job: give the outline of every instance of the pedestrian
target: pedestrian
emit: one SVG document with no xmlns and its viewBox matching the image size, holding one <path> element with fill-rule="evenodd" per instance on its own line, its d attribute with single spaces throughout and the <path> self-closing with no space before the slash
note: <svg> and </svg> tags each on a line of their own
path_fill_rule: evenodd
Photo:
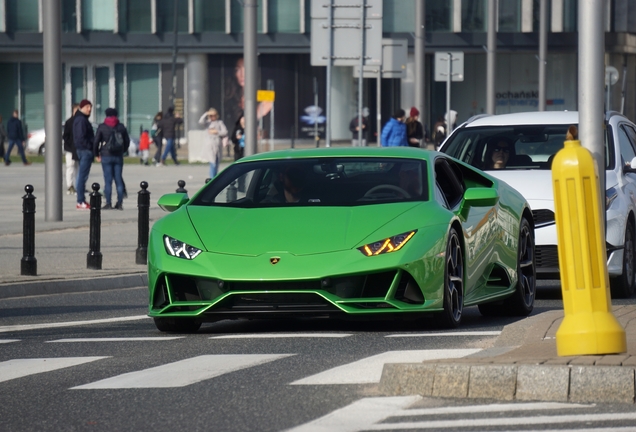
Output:
<svg viewBox="0 0 636 432">
<path fill-rule="evenodd" d="M 210 164 L 210 170 L 209 174 L 210 178 L 214 178 L 218 172 L 218 168 L 222 158 L 222 140 L 228 133 L 227 127 L 219 117 L 217 110 L 211 107 L 207 112 L 203 114 L 199 120 L 199 124 L 206 124 L 208 133 L 206 145 L 204 148 L 203 156 Z"/>
<path fill-rule="evenodd" d="M 112 209 L 123 210 L 123 203 L 125 187 L 122 175 L 123 167 L 123 155 L 130 143 L 130 139 L 127 130 L 123 124 L 119 122 L 117 109 L 111 108 L 106 108 L 105 113 L 106 117 L 103 123 L 98 126 L 93 145 L 93 151 L 96 156 L 98 161 L 101 162 L 104 178 L 104 197 L 107 203 L 102 207 L 103 211 Z M 117 201 L 114 207 L 112 205 L 112 184 L 114 180 L 117 193 Z"/>
<path fill-rule="evenodd" d="M 145 130 L 140 134 L 139 144 L 140 164 L 144 165 L 148 165 L 150 142 L 149 130 Z"/>
<path fill-rule="evenodd" d="M 236 122 L 231 136 L 231 140 L 233 144 L 234 150 L 234 160 L 236 161 L 240 159 L 244 156 L 245 142 L 245 118 L 242 113 L 239 118 Z"/>
<path fill-rule="evenodd" d="M 163 117 L 163 112 L 158 112 L 154 118 L 150 133 L 153 141 L 157 148 L 156 152 L 153 159 L 153 164 L 158 165 L 161 161 L 161 154 L 163 143 L 163 136 L 162 129 L 159 127 L 159 123 Z"/>
<path fill-rule="evenodd" d="M 7 138 L 7 134 L 3 124 L 3 118 L 1 114 L 0 115 L 0 158 L 4 158 L 5 152 L 4 143 Z"/>
<path fill-rule="evenodd" d="M 80 103 L 77 111 L 73 118 L 73 141 L 79 162 L 79 169 L 75 187 L 77 194 L 77 200 L 76 209 L 81 210 L 86 210 L 90 209 L 90 205 L 85 201 L 85 190 L 91 167 L 94 157 L 93 151 L 94 135 L 93 127 L 89 120 L 92 109 L 92 104 L 88 99 L 83 99 Z"/>
<path fill-rule="evenodd" d="M 367 139 L 366 138 L 369 124 L 368 121 L 369 109 L 365 106 L 362 111 L 362 135 L 360 135 L 360 129 L 358 125 L 358 118 L 357 114 L 350 122 L 349 128 L 352 133 L 352 147 L 361 146 L 366 147 L 367 143 Z"/>
<path fill-rule="evenodd" d="M 407 142 L 406 125 L 404 124 L 405 112 L 403 109 L 398 109 L 390 120 L 385 125 L 382 131 L 381 138 L 381 144 L 383 147 L 404 146 L 408 146 Z"/>
<path fill-rule="evenodd" d="M 406 120 L 407 137 L 408 141 L 408 145 L 412 147 L 420 147 L 421 143 L 425 136 L 424 131 L 422 124 L 418 121 L 419 115 L 419 110 L 413 106 L 410 111 L 409 116 Z"/>
<path fill-rule="evenodd" d="M 173 107 L 169 107 L 166 113 L 158 123 L 158 127 L 161 128 L 163 136 L 166 140 L 166 146 L 158 166 L 164 166 L 167 157 L 170 153 L 175 165 L 179 165 L 176 152 L 175 140 L 176 134 L 175 130 L 178 125 L 183 123 L 183 120 L 178 113 L 175 113 Z"/>
<path fill-rule="evenodd" d="M 65 154 L 65 175 L 67 191 L 67 195 L 76 194 L 75 186 L 77 177 L 77 173 L 79 165 L 79 160 L 73 140 L 73 129 L 74 117 L 80 105 L 75 102 L 72 106 L 72 116 L 64 122 L 63 133 L 63 147 Z"/>
<path fill-rule="evenodd" d="M 13 146 L 17 146 L 18 152 L 24 165 L 30 165 L 31 163 L 26 159 L 24 151 L 25 140 L 25 136 L 22 122 L 19 118 L 19 111 L 14 109 L 12 117 L 8 121 L 7 126 L 8 148 L 4 155 L 5 166 L 11 165 L 10 156 Z"/>
</svg>

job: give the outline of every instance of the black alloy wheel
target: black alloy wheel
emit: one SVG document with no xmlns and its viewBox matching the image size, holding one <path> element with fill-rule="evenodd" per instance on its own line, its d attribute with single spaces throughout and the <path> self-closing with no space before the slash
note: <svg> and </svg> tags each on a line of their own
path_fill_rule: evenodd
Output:
<svg viewBox="0 0 636 432">
<path fill-rule="evenodd" d="M 611 279 L 610 284 L 612 298 L 630 298 L 635 292 L 636 279 L 635 275 L 636 267 L 636 242 L 633 224 L 630 219 L 626 225 L 623 255 L 622 274 Z"/>
<path fill-rule="evenodd" d="M 456 328 L 460 325 L 463 311 L 464 289 L 464 267 L 463 254 L 458 234 L 454 228 L 451 228 L 448 238 L 445 257 L 444 290 L 444 301 L 443 305 L 444 309 L 438 317 L 440 325 L 445 328 Z"/>
</svg>

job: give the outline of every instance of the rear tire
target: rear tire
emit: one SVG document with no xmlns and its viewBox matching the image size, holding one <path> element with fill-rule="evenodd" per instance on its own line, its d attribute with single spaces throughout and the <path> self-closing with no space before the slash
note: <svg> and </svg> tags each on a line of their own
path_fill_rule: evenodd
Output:
<svg viewBox="0 0 636 432">
<path fill-rule="evenodd" d="M 464 264 L 462 251 L 459 236 L 453 227 L 449 233 L 445 256 L 446 260 L 445 264 L 444 283 L 444 295 L 443 304 L 444 310 L 438 315 L 438 324 L 444 328 L 456 328 L 460 325 L 463 311 L 464 289 L 464 274 L 463 270 Z"/>
<path fill-rule="evenodd" d="M 518 279 L 515 292 L 508 298 L 500 302 L 487 303 L 478 305 L 480 313 L 485 316 L 528 316 L 533 310 L 536 291 L 536 275 L 534 234 L 529 222 L 526 218 L 522 218 L 520 226 L 517 272 Z"/>
<path fill-rule="evenodd" d="M 610 280 L 611 296 L 613 298 L 629 298 L 634 294 L 636 282 L 635 272 L 636 268 L 636 241 L 634 232 L 634 228 L 630 220 L 626 226 L 625 233 L 624 249 L 623 256 L 622 273 L 621 275 Z"/>
<path fill-rule="evenodd" d="M 171 318 L 154 318 L 154 322 L 157 329 L 162 332 L 179 333 L 195 333 L 201 326 L 201 322 L 191 318 L 169 317 Z"/>
</svg>

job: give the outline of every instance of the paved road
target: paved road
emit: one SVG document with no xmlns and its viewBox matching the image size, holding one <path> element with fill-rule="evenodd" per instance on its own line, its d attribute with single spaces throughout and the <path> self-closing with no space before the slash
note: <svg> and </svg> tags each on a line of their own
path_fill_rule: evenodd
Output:
<svg viewBox="0 0 636 432">
<path fill-rule="evenodd" d="M 560 429 L 574 430 L 586 426 L 620 427 L 636 424 L 636 409 L 632 406 L 556 404 L 502 404 L 493 409 L 491 401 L 478 400 L 460 401 L 409 396 L 388 398 L 379 393 L 377 384 L 384 363 L 467 356 L 491 346 L 500 331 L 511 319 L 482 318 L 475 308 L 468 308 L 464 326 L 457 332 L 438 332 L 431 322 L 352 322 L 321 320 L 228 321 L 206 325 L 195 335 L 172 335 L 159 333 L 146 315 L 146 288 L 133 289 L 0 300 L 0 395 L 0 430 L 24 431 L 39 430 L 173 430 L 177 426 L 182 429 L 226 431 L 274 431 L 290 429 L 300 431 L 417 430 L 440 429 L 485 430 L 500 426 L 507 430 Z M 538 308 L 551 310 L 554 300 L 539 301 Z"/>
</svg>

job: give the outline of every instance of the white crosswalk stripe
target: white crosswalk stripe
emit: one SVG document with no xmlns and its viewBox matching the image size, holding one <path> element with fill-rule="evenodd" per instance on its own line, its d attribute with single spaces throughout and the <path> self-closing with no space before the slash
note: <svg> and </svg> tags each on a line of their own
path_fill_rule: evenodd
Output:
<svg viewBox="0 0 636 432">
<path fill-rule="evenodd" d="M 589 414 L 545 415 L 546 410 L 588 409 L 594 405 L 541 402 L 458 406 L 431 408 L 408 408 L 420 400 L 421 396 L 404 396 L 402 397 L 386 397 L 364 398 L 312 421 L 288 430 L 288 432 L 345 432 L 395 430 L 436 430 L 445 429 L 454 430 L 464 427 L 476 427 L 480 428 L 531 425 L 553 425 L 583 423 L 588 426 L 593 422 L 636 420 L 636 413 L 611 413 Z M 529 411 L 542 411 L 541 415 L 527 416 L 476 418 L 469 414 L 482 413 L 526 412 Z M 442 420 L 423 419 L 419 421 L 400 421 L 402 416 L 412 418 L 446 414 L 467 415 L 466 418 Z M 586 431 L 611 431 L 630 430 L 625 428 L 612 428 L 607 427 L 595 429 L 582 428 L 577 430 Z M 578 429 L 567 429 L 572 432 Z"/>
<path fill-rule="evenodd" d="M 76 338 L 60 339 L 56 340 L 46 341 L 46 343 L 64 343 L 87 342 L 114 342 L 137 341 L 167 341 L 186 338 L 182 336 L 166 337 L 162 336 L 160 337 L 130 337 L 100 338 Z"/>
<path fill-rule="evenodd" d="M 419 333 L 415 333 L 395 334 L 384 336 L 387 338 L 397 338 L 420 337 L 450 337 L 473 336 L 497 336 L 501 334 L 501 331 L 459 331 L 455 332 L 447 332 Z"/>
<path fill-rule="evenodd" d="M 440 350 L 421 350 L 399 351 L 391 351 L 368 357 L 362 359 L 351 363 L 336 367 L 328 370 L 291 383 L 293 385 L 322 385 L 345 384 L 365 384 L 378 383 L 381 378 L 383 367 L 385 363 L 406 363 L 421 362 L 427 360 L 458 358 L 464 357 L 475 353 L 481 351 L 480 349 L 444 349 Z"/>
<path fill-rule="evenodd" d="M 151 368 L 124 374 L 72 388 L 73 389 L 119 389 L 142 388 L 163 388 L 182 387 L 232 372 L 266 363 L 294 355 L 294 354 L 248 354 L 244 355 L 203 355 Z"/>
<path fill-rule="evenodd" d="M 0 344 L 16 342 L 19 342 L 19 340 L 13 339 L 0 339 Z"/>
<path fill-rule="evenodd" d="M 260 338 L 264 339 L 271 338 L 343 338 L 352 336 L 352 334 L 336 333 L 266 333 L 262 334 L 258 333 L 256 334 L 246 334 L 226 335 L 209 337 L 212 339 L 256 339 Z"/>
<path fill-rule="evenodd" d="M 0 362 L 0 382 L 6 381 L 31 375 L 46 372 L 78 365 L 91 362 L 108 357 L 68 357 L 66 358 L 45 358 L 23 359 L 16 359 Z"/>
</svg>

